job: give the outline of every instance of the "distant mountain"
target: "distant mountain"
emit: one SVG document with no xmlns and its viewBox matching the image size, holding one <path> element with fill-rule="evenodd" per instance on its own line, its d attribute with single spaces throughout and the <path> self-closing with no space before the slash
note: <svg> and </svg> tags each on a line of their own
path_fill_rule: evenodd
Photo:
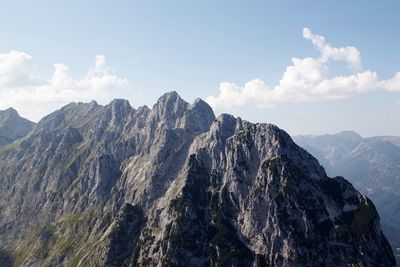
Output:
<svg viewBox="0 0 400 267">
<path fill-rule="evenodd" d="M 398 147 L 400 147 L 400 137 L 396 136 L 374 136 L 376 137 L 372 137 L 368 139 L 375 140 L 388 141 L 397 146 Z"/>
<path fill-rule="evenodd" d="M 15 140 L 20 138 L 24 136 L 33 129 L 34 123 L 24 118 L 20 117 L 16 110 L 12 108 L 5 110 L 0 110 L 0 147 L 4 146 L 15 141 Z"/>
<path fill-rule="evenodd" d="M 373 200 L 381 217 L 382 227 L 394 249 L 400 248 L 400 156 L 399 137 L 389 137 L 381 136 L 369 138 L 363 138 L 356 133 L 352 132 L 342 132 L 337 134 L 316 136 L 300 136 L 294 137 L 295 142 L 299 145 L 303 147 L 316 157 L 326 170 L 328 174 L 333 176 L 342 175 L 349 179 L 358 190 L 365 194 Z"/>
<path fill-rule="evenodd" d="M 145 106 L 133 109 L 126 100 L 115 100 L 105 107 L 94 103 L 72 103 L 42 119 L 28 136 L 10 149 L 0 151 L 0 265 L 31 266 L 395 266 L 395 260 L 390 246 L 381 230 L 378 215 L 372 202 L 357 191 L 342 177 L 329 178 L 316 159 L 292 141 L 286 132 L 271 124 L 255 124 L 224 114 L 216 118 L 211 108 L 202 99 L 190 104 L 181 99 L 176 92 L 164 94 L 151 109 Z"/>
</svg>

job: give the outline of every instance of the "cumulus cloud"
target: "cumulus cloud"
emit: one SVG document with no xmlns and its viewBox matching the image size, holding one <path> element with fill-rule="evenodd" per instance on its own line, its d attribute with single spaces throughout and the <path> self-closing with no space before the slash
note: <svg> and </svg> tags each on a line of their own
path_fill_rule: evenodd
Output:
<svg viewBox="0 0 400 267">
<path fill-rule="evenodd" d="M 235 106 L 242 106 L 250 104 L 260 107 L 273 107 L 285 103 L 289 103 L 338 99 L 349 97 L 353 95 L 364 93 L 377 90 L 400 92 L 400 71 L 393 78 L 386 80 L 381 80 L 376 72 L 369 70 L 363 70 L 362 62 L 359 50 L 355 47 L 351 46 L 341 47 L 334 47 L 326 41 L 325 37 L 312 33 L 310 29 L 304 27 L 303 32 L 303 37 L 311 42 L 315 48 L 319 51 L 319 57 L 292 58 L 292 64 L 287 67 L 278 84 L 271 87 L 265 84 L 266 83 L 259 79 L 252 80 L 241 86 L 227 82 L 222 82 L 219 87 L 219 93 L 215 97 L 214 95 L 207 97 L 207 101 L 216 109 L 227 108 Z M 331 62 L 344 62 L 347 66 L 349 73 L 348 75 L 338 76 L 332 75 L 328 64 Z"/>
<path fill-rule="evenodd" d="M 31 56 L 23 52 L 17 51 L 12 51 L 7 54 L 0 54 L 0 88 L 9 87 L 15 87 L 20 86 L 26 84 L 37 84 L 40 80 L 38 76 L 34 74 L 33 70 L 34 66 Z"/>
<path fill-rule="evenodd" d="M 107 65 L 104 55 L 97 55 L 95 59 L 95 63 L 82 78 L 73 78 L 69 72 L 69 68 L 63 64 L 54 64 L 54 70 L 51 78 L 47 79 L 41 77 L 35 70 L 35 65 L 32 56 L 26 53 L 18 51 L 12 51 L 5 54 L 0 54 L 0 110 L 9 107 L 14 107 L 24 115 L 32 119 L 39 119 L 55 108 L 57 108 L 61 105 L 74 101 L 82 101 L 86 102 L 95 99 L 99 101 L 109 101 L 112 97 L 112 93 L 127 88 L 128 84 L 127 80 L 116 75 L 112 71 Z"/>
<path fill-rule="evenodd" d="M 358 71 L 362 70 L 362 66 L 361 61 L 360 54 L 357 48 L 350 46 L 337 48 L 332 46 L 325 41 L 325 37 L 313 33 L 307 28 L 303 28 L 303 37 L 308 40 L 310 40 L 315 48 L 319 50 L 321 54 L 320 61 L 324 63 L 328 62 L 330 60 L 339 61 L 343 61 L 347 63 L 350 70 L 354 71 Z"/>
</svg>

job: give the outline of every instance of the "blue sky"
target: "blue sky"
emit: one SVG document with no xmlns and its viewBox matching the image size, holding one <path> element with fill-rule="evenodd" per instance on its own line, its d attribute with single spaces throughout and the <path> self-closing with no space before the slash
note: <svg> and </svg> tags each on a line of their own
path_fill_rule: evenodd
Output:
<svg viewBox="0 0 400 267">
<path fill-rule="evenodd" d="M 0 11 L 0 55 L 0 97 L 0 109 L 12 104 L 23 115 L 34 120 L 70 101 L 85 101 L 92 97 L 103 104 L 114 98 L 127 98 L 133 106 L 152 105 L 160 95 L 167 91 L 176 90 L 186 100 L 191 101 L 198 97 L 209 100 L 214 96 L 213 105 L 216 109 L 216 113 L 227 112 L 254 122 L 272 122 L 293 134 L 316 134 L 337 132 L 343 130 L 355 130 L 364 136 L 379 135 L 400 135 L 400 93 L 399 86 L 380 85 L 382 81 L 388 81 L 400 71 L 400 2 L 395 1 L 157 1 L 11 1 L 2 4 Z M 339 59 L 334 55 L 324 62 L 322 68 L 329 67 L 328 78 L 350 75 L 367 71 L 376 72 L 380 77 L 370 86 L 363 87 L 358 91 L 352 88 L 345 92 L 343 88 L 332 90 L 324 94 L 320 92 L 303 98 L 299 94 L 292 96 L 290 87 L 279 99 L 272 101 L 269 94 L 264 94 L 262 90 L 279 90 L 278 86 L 288 66 L 293 66 L 292 57 L 303 59 L 310 57 L 317 62 L 323 54 L 312 44 L 321 36 L 325 36 L 327 44 L 335 48 L 354 46 L 360 54 L 363 69 L 351 73 L 347 67 L 353 62 Z M 233 94 L 227 97 L 220 94 L 221 82 L 225 82 L 229 92 L 242 92 L 237 96 L 244 101 L 231 101 Z M 263 82 L 249 87 L 250 95 L 246 95 L 246 83 L 256 79 Z M 303 28 L 309 28 L 312 35 L 307 39 L 304 35 Z M 57 88 L 65 88 L 62 93 L 51 91 Z M 36 92 L 35 85 L 43 87 Z M 63 73 L 67 66 L 69 75 Z M 63 63 L 55 68 L 54 63 Z M 7 82 L 1 83 L 2 76 Z"/>
</svg>

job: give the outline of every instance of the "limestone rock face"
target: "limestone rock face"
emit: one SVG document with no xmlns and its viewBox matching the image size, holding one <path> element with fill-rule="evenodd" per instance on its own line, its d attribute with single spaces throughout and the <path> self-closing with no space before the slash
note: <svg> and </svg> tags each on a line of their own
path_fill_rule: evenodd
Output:
<svg viewBox="0 0 400 267">
<path fill-rule="evenodd" d="M 395 266 L 394 258 L 389 245 L 380 228 L 379 218 L 372 202 L 353 188 L 351 184 L 341 177 L 329 178 L 316 159 L 300 147 L 283 131 L 271 124 L 255 124 L 224 114 L 216 118 L 211 108 L 202 99 L 190 104 L 181 99 L 176 92 L 163 95 L 151 109 L 147 107 L 132 108 L 127 101 L 115 100 L 106 106 L 89 103 L 72 103 L 44 118 L 17 147 L 0 153 L 0 259 L 3 263 L 21 266 L 276 266 Z"/>
</svg>

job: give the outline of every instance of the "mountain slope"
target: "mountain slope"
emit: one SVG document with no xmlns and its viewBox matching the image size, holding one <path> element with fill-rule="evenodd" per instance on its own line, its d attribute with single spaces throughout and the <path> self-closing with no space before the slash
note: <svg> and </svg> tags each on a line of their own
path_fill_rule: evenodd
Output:
<svg viewBox="0 0 400 267">
<path fill-rule="evenodd" d="M 338 134 L 317 136 L 301 136 L 295 137 L 295 141 L 317 157 L 327 171 L 329 175 L 342 175 L 349 179 L 355 187 L 372 199 L 376 205 L 379 213 L 381 215 L 382 227 L 394 249 L 400 248 L 400 148 L 395 145 L 398 138 L 392 137 L 380 137 L 364 138 L 353 132 L 343 132 Z"/>
<path fill-rule="evenodd" d="M 396 136 L 374 136 L 376 137 L 371 137 L 368 139 L 375 140 L 387 141 L 397 146 L 398 147 L 400 147 L 400 137 Z"/>
<path fill-rule="evenodd" d="M 32 130 L 34 123 L 30 121 L 19 116 L 16 110 L 10 108 L 6 110 L 0 110 L 0 147 L 4 146 L 11 143 L 17 139 L 22 137 Z"/>
<path fill-rule="evenodd" d="M 0 253 L 3 264 L 13 263 L 17 266 L 151 266 L 265 266 L 272 265 L 295 266 L 348 266 L 394 266 L 394 258 L 389 245 L 381 231 L 378 215 L 372 202 L 358 192 L 343 177 L 329 178 L 316 159 L 295 144 L 285 132 L 270 124 L 253 124 L 225 114 L 216 118 L 211 108 L 200 99 L 190 105 L 173 92 L 163 95 L 151 109 L 145 106 L 134 109 L 125 100 L 115 100 L 105 107 L 94 103 L 72 103 L 44 118 L 17 147 L 0 153 Z"/>
</svg>

